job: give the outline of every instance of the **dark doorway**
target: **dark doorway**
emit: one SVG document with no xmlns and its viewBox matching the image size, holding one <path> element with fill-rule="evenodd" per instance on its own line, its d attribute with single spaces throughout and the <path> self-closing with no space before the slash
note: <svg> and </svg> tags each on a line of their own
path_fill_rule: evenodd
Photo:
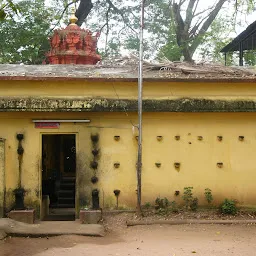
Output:
<svg viewBox="0 0 256 256">
<path fill-rule="evenodd" d="M 48 200 L 49 204 L 49 210 L 45 220 L 70 220 L 75 218 L 75 195 L 76 173 L 76 136 L 73 134 L 63 134 L 59 135 L 42 135 L 42 190 L 43 200 Z"/>
</svg>

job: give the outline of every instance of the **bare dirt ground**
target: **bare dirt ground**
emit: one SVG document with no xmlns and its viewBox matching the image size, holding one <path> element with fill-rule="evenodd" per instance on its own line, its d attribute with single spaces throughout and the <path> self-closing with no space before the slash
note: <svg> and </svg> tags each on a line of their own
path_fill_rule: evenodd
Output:
<svg viewBox="0 0 256 256">
<path fill-rule="evenodd" d="M 107 235 L 101 238 L 74 236 L 64 236 L 44 238 L 8 238 L 4 241 L 0 241 L 0 255 L 3 256 L 83 256 L 106 256 L 110 255 L 117 256 L 151 256 L 155 255 L 164 256 L 185 256 L 189 255 L 216 256 L 222 255 L 249 256 L 256 255 L 256 225 L 175 225 L 175 226 L 161 225 L 126 227 L 125 221 L 128 219 L 136 219 L 135 215 L 127 214 L 106 217 L 105 224 Z"/>
</svg>

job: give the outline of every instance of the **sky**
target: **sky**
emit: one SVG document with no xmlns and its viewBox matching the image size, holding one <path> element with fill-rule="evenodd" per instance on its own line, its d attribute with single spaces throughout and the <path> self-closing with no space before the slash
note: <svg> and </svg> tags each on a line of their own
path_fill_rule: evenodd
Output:
<svg viewBox="0 0 256 256">
<path fill-rule="evenodd" d="M 235 32 L 231 32 L 233 33 L 227 35 L 227 37 L 232 38 L 234 38 L 244 30 L 245 30 L 248 25 L 255 21 L 256 14 L 255 10 L 252 14 L 248 15 L 243 14 L 239 13 L 237 15 L 237 26 L 236 24 Z M 198 7 L 198 11 L 200 11 L 206 9 L 210 6 L 212 6 L 217 0 L 200 0 Z M 228 8 L 226 3 L 226 5 L 224 5 L 221 11 L 221 13 L 225 15 L 230 16 L 230 18 L 233 18 L 233 14 L 230 8 Z M 98 47 L 100 48 L 104 48 L 105 39 L 103 33 L 98 43 Z M 142 0 L 124 0 L 124 2 L 128 4 L 132 4 Z M 50 5 L 52 0 L 46 0 L 46 4 Z M 71 12 L 71 8 L 69 8 L 69 13 Z M 62 24 L 62 26 L 67 26 L 64 24 Z M 84 28 L 87 25 L 83 25 Z M 145 33 L 145 36 L 147 36 L 147 33 Z M 17 0 L 15 1 L 19 1 L 21 0 Z M 95 1 L 97 0 L 92 0 Z"/>
<path fill-rule="evenodd" d="M 240 14 L 238 12 L 237 19 L 238 23 L 241 23 L 241 25 L 238 24 L 236 27 L 236 31 L 233 35 L 234 37 L 240 33 L 250 24 L 255 21 L 256 13 L 256 11 L 254 11 L 252 14 L 248 15 Z M 210 6 L 214 4 L 213 3 L 217 2 L 217 0 L 200 0 L 198 7 L 198 11 L 205 9 Z M 227 14 L 232 16 L 234 14 L 227 8 L 228 7 L 224 5 L 224 9 L 223 7 L 224 12 L 227 12 Z M 130 5 L 131 4 L 137 1 L 139 0 L 132 0 L 134 1 L 129 0 L 125 0 L 126 3 Z M 46 0 L 46 3 L 50 5 L 51 1 L 52 0 Z M 69 13 L 71 10 L 71 8 L 69 8 Z M 255 5 L 255 9 L 256 10 L 256 6 Z M 15 0 L 18 1 L 20 0 Z"/>
<path fill-rule="evenodd" d="M 246 10 L 244 7 L 242 10 L 243 13 L 238 12 L 237 15 L 237 21 L 236 30 L 233 34 L 234 38 L 235 37 L 239 34 L 244 30 L 245 30 L 248 25 L 255 21 L 256 13 L 255 11 L 250 15 L 246 14 Z M 198 12 L 199 12 L 208 8 L 214 5 L 219 0 L 200 0 L 198 7 Z M 222 9 L 219 14 L 223 14 L 231 17 L 232 19 L 234 16 L 233 10 L 230 9 L 230 5 L 227 3 L 223 5 Z M 230 1 L 228 2 L 233 2 L 231 1 Z M 256 11 L 256 5 L 255 8 Z M 241 24 L 241 25 L 238 24 L 242 23 Z"/>
</svg>

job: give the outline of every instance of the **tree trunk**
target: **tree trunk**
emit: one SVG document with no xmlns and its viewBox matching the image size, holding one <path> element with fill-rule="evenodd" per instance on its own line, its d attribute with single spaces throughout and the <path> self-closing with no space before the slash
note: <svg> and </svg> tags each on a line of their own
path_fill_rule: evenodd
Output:
<svg viewBox="0 0 256 256">
<path fill-rule="evenodd" d="M 93 7 L 92 1 L 90 0 L 80 0 L 80 3 L 75 15 L 78 19 L 77 23 L 75 23 L 79 26 L 81 26 L 89 14 Z"/>
<path fill-rule="evenodd" d="M 187 44 L 186 46 L 185 43 L 182 47 L 182 53 L 184 57 L 184 61 L 190 62 L 194 62 L 192 56 L 193 58 L 193 53 L 191 53 L 189 48 Z"/>
<path fill-rule="evenodd" d="M 202 18 L 202 22 L 198 23 L 203 25 L 199 28 L 198 28 L 197 24 L 191 27 L 192 21 L 195 16 L 195 11 L 193 11 L 196 1 L 194 0 L 190 0 L 187 5 L 185 22 L 181 14 L 182 12 L 182 5 L 185 1 L 181 5 L 174 2 L 171 7 L 172 11 L 172 16 L 175 21 L 176 29 L 176 37 L 178 46 L 181 47 L 181 50 L 184 57 L 184 61 L 193 62 L 192 58 L 194 53 L 200 44 L 204 35 L 218 14 L 223 5 L 228 0 L 218 0 L 213 9 L 208 15 L 208 16 L 204 22 Z M 190 31 L 195 31 L 191 36 Z"/>
<path fill-rule="evenodd" d="M 182 19 L 180 7 L 177 3 L 174 3 L 173 6 L 172 10 L 174 19 L 175 20 L 176 28 L 175 27 L 177 43 L 180 48 L 183 55 L 185 61 L 192 62 L 192 55 L 190 54 L 188 42 L 189 38 L 189 35 L 184 23 L 183 19 Z"/>
</svg>

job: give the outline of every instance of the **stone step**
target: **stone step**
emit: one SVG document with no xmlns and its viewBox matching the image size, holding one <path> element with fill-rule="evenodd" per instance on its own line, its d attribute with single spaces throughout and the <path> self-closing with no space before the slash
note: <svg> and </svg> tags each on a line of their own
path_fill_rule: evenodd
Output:
<svg viewBox="0 0 256 256">
<path fill-rule="evenodd" d="M 68 214 L 57 214 L 59 215 L 55 214 L 53 215 L 51 214 L 47 215 L 44 219 L 44 221 L 71 221 L 75 220 L 75 214 L 72 215 Z"/>
<path fill-rule="evenodd" d="M 75 191 L 75 184 L 71 184 L 69 183 L 65 184 L 61 183 L 60 186 L 60 190 L 64 190 Z"/>
<path fill-rule="evenodd" d="M 75 204 L 74 203 L 72 204 L 68 204 L 64 203 L 66 204 L 59 204 L 53 207 L 56 208 L 75 208 Z"/>
<path fill-rule="evenodd" d="M 58 194 L 60 199 L 61 196 L 62 197 L 75 197 L 75 192 L 72 188 L 72 190 L 59 190 Z"/>
<path fill-rule="evenodd" d="M 61 198 L 59 197 L 58 201 L 58 205 L 63 204 L 74 204 L 75 202 L 75 198 L 74 197 L 72 198 Z"/>
<path fill-rule="evenodd" d="M 68 182 L 69 181 L 75 183 L 76 181 L 76 177 L 62 177 L 61 181 Z"/>
<path fill-rule="evenodd" d="M 70 180 L 66 181 L 61 181 L 60 184 L 68 184 L 72 185 L 70 184 L 75 185 L 75 180 L 74 182 L 72 181 L 68 181 Z"/>
</svg>

